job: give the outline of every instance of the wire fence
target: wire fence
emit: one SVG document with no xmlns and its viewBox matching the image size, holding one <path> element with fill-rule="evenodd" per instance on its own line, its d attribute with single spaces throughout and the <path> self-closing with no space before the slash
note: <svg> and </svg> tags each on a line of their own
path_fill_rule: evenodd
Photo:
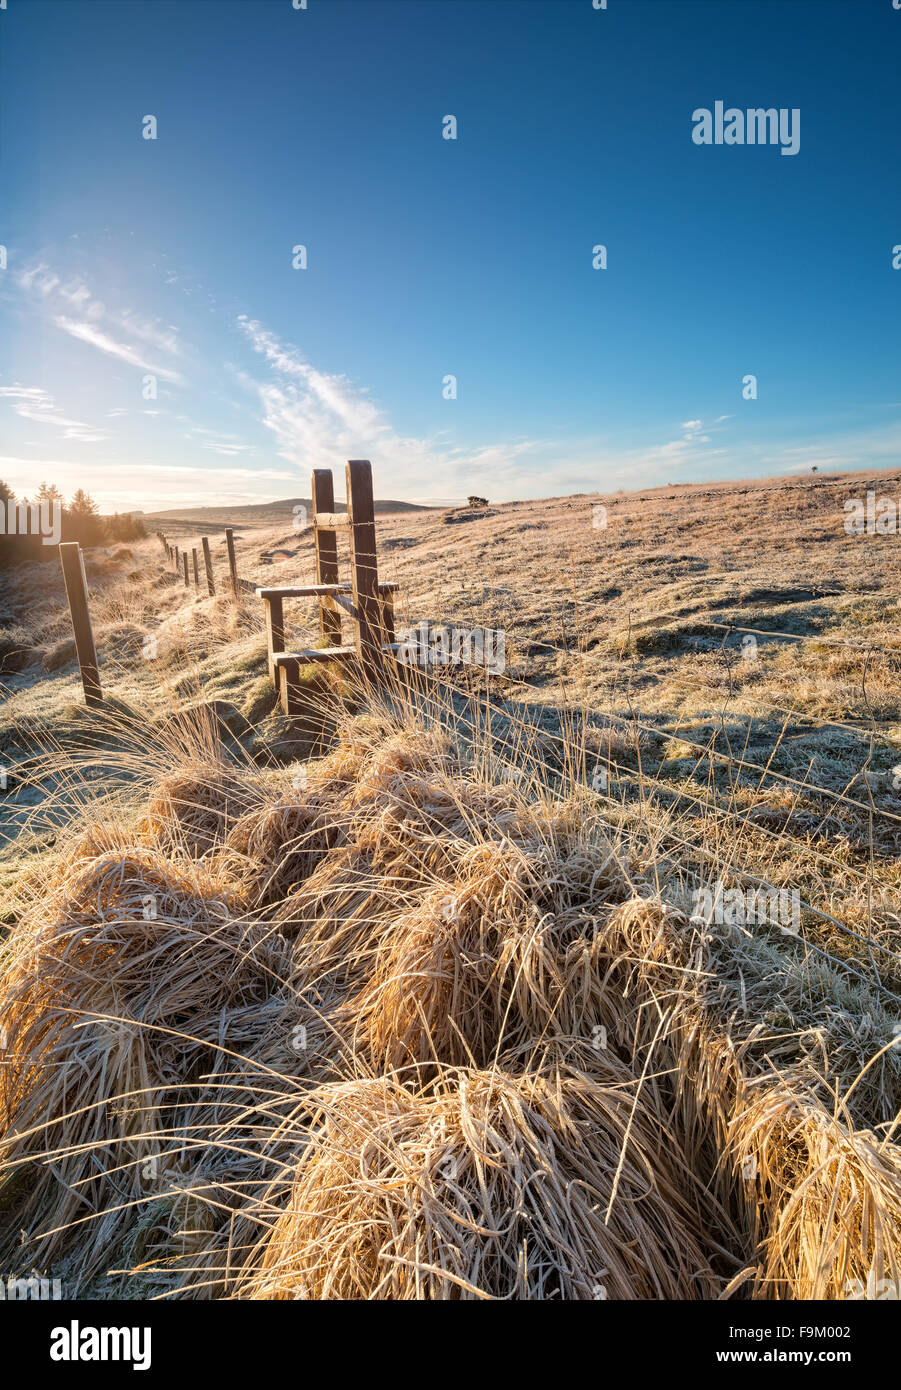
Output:
<svg viewBox="0 0 901 1390">
<path fill-rule="evenodd" d="M 578 597 L 546 620 L 559 634 L 551 641 L 520 631 L 512 606 L 485 592 L 455 612 L 444 610 L 438 622 L 398 613 L 398 634 L 426 629 L 411 659 L 456 693 L 459 717 L 498 729 L 500 751 L 508 744 L 510 776 L 521 775 L 518 754 L 527 744 L 529 770 L 551 785 L 575 788 L 657 852 L 665 845 L 677 873 L 704 883 L 711 864 L 723 879 L 767 888 L 788 878 L 803 910 L 802 945 L 854 976 L 864 956 L 881 989 L 901 982 L 901 878 L 898 866 L 901 826 L 901 732 L 873 711 L 867 681 L 877 658 L 901 669 L 901 646 L 724 621 L 722 607 L 694 612 L 682 623 L 663 613 L 628 624 L 617 648 L 593 648 L 579 628 Z M 860 715 L 839 717 L 778 699 L 779 692 L 754 688 L 746 651 L 729 644 L 732 639 L 753 639 L 749 649 L 756 665 L 767 644 L 794 644 L 799 651 L 853 653 L 860 675 L 854 687 Z M 229 573 L 214 580 L 212 565 L 205 565 L 209 592 L 228 586 L 237 600 L 255 591 L 257 582 L 242 576 L 232 530 L 225 537 Z M 198 547 L 179 549 L 160 535 L 174 578 L 196 589 L 205 587 Z M 640 642 L 649 632 L 667 632 L 672 640 L 663 669 L 649 667 Z M 441 636 L 449 630 L 500 636 L 472 660 L 472 642 L 460 643 L 463 656 Z M 816 879 L 821 903 L 843 898 L 846 911 L 832 911 L 800 894 L 800 884 Z M 693 697 L 693 710 L 648 711 L 648 693 L 663 693 L 669 706 Z M 835 932 L 854 947 L 847 959 L 835 951 Z M 698 657 L 714 657 L 718 670 L 705 673 Z M 677 659 L 692 656 L 691 670 Z"/>
<path fill-rule="evenodd" d="M 748 848 L 766 862 L 760 846 L 768 847 L 773 868 L 779 855 L 802 869 L 797 881 L 816 877 L 834 897 L 847 899 L 852 884 L 860 921 L 851 921 L 798 893 L 805 926 L 798 935 L 801 945 L 849 975 L 867 981 L 857 966 L 864 960 L 880 988 L 894 999 L 901 980 L 901 886 L 896 867 L 901 821 L 901 736 L 870 710 L 867 686 L 868 665 L 877 654 L 901 663 L 901 647 L 727 623 L 710 611 L 693 614 L 689 627 L 723 634 L 716 654 L 724 663 L 722 684 L 669 669 L 653 681 L 707 699 L 705 739 L 693 736 L 687 716 L 653 720 L 635 708 L 643 661 L 628 638 L 619 665 L 626 675 L 616 699 L 604 698 L 593 672 L 605 659 L 563 624 L 555 642 L 526 636 L 519 645 L 510 615 L 470 609 L 445 614 L 434 628 L 501 623 L 513 662 L 502 671 L 460 672 L 438 662 L 440 678 L 458 685 L 461 698 L 482 703 L 481 719 L 500 716 L 529 739 L 531 767 L 551 781 L 573 783 L 649 843 L 669 845 L 679 873 L 702 883 L 713 867 L 726 879 L 768 889 L 775 880 L 739 861 Z M 766 641 L 791 641 L 815 650 L 846 648 L 862 662 L 858 694 L 865 712 L 856 723 L 807 711 L 801 703 L 785 704 L 730 678 L 730 664 L 742 660 L 740 653 L 727 648 L 728 638 L 747 634 Z M 815 775 L 823 730 L 842 734 L 841 771 L 837 786 Z M 811 741 L 809 765 L 803 772 L 774 764 L 799 734 Z M 516 658 L 517 646 L 554 659 L 557 669 L 538 679 Z M 754 741 L 770 740 L 767 757 L 749 756 L 752 728 L 764 724 Z M 848 958 L 835 952 L 835 933 L 855 947 Z M 677 640 L 689 637 L 684 628 L 660 622 Z M 745 725 L 744 746 L 734 748 L 737 727 Z M 856 766 L 848 769 L 849 744 L 857 748 Z M 704 834 L 720 841 L 713 850 L 703 842 Z M 837 812 L 846 812 L 846 823 L 832 824 Z M 631 758 L 625 762 L 622 750 L 631 744 Z M 666 756 L 649 756 L 656 744 Z M 769 814 L 781 828 L 765 823 Z"/>
</svg>

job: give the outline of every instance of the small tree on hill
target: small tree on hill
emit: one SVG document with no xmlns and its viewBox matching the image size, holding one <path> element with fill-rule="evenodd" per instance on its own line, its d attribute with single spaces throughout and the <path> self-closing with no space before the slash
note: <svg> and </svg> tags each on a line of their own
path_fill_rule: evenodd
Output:
<svg viewBox="0 0 901 1390">
<path fill-rule="evenodd" d="M 102 540 L 104 529 L 102 520 L 99 515 L 96 503 L 83 489 L 77 489 L 69 504 L 66 530 L 72 540 L 76 540 L 83 545 L 96 545 Z"/>
</svg>

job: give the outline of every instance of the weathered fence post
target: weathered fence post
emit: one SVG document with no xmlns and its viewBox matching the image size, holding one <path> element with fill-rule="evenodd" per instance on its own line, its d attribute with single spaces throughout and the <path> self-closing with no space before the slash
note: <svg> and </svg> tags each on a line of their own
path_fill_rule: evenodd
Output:
<svg viewBox="0 0 901 1390">
<path fill-rule="evenodd" d="M 312 474 L 312 503 L 316 565 L 316 581 L 318 585 L 335 585 L 339 583 L 337 536 L 336 531 L 319 529 L 316 525 L 317 513 L 334 513 L 334 494 L 332 473 L 330 469 L 315 469 Z M 331 646 L 341 645 L 341 617 L 334 599 L 329 595 L 323 595 L 319 601 L 320 626 L 322 638 Z"/>
<path fill-rule="evenodd" d="M 383 641 L 388 644 L 395 644 L 396 638 L 394 608 L 394 597 L 392 591 L 388 590 L 381 595 L 382 611 Z"/>
<path fill-rule="evenodd" d="M 346 486 L 347 506 L 350 523 L 350 544 L 352 575 L 352 599 L 355 612 L 355 637 L 358 656 L 364 672 L 370 679 L 377 680 L 382 672 L 382 627 L 378 586 L 373 492 L 371 464 L 368 460 L 350 460 L 346 466 Z"/>
<path fill-rule="evenodd" d="M 237 600 L 239 590 L 233 530 L 230 528 L 226 528 L 225 533 L 228 555 L 228 560 L 231 580 L 231 584 L 233 595 Z"/>
<path fill-rule="evenodd" d="M 193 580 L 195 589 L 199 589 L 199 580 L 198 553 L 196 547 L 192 549 L 193 575 Z"/>
<path fill-rule="evenodd" d="M 186 588 L 189 584 L 188 563 L 188 556 L 186 548 L 182 553 L 183 571 L 183 581 Z"/>
<path fill-rule="evenodd" d="M 215 587 L 212 560 L 208 537 L 202 537 L 202 544 L 208 591 L 209 595 L 215 595 Z"/>
<path fill-rule="evenodd" d="M 265 619 L 267 638 L 268 661 L 270 681 L 280 690 L 281 675 L 275 670 L 274 657 L 285 650 L 283 599 L 279 596 L 274 596 L 264 601 Z"/>
<path fill-rule="evenodd" d="M 66 591 L 72 620 L 75 643 L 86 704 L 91 707 L 103 704 L 96 650 L 90 620 L 86 579 L 82 552 L 77 542 L 60 543 L 59 549 Z"/>
<path fill-rule="evenodd" d="M 173 553 L 173 569 L 176 575 L 179 571 L 180 566 L 179 561 L 179 548 L 176 544 L 172 546 Z"/>
</svg>

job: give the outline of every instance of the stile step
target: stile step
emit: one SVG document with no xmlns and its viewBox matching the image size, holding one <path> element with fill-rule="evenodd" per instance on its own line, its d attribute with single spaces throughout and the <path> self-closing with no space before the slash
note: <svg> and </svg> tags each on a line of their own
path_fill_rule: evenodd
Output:
<svg viewBox="0 0 901 1390">
<path fill-rule="evenodd" d="M 257 597 L 266 600 L 282 598 L 324 597 L 341 594 L 350 594 L 353 588 L 349 583 L 301 586 L 259 587 L 255 590 Z M 379 593 L 395 593 L 400 586 L 396 581 L 378 584 Z"/>
<path fill-rule="evenodd" d="M 357 655 L 355 646 L 337 646 L 326 648 L 306 649 L 293 652 L 273 653 L 273 667 L 283 667 L 295 664 L 311 663 L 352 658 Z"/>
</svg>

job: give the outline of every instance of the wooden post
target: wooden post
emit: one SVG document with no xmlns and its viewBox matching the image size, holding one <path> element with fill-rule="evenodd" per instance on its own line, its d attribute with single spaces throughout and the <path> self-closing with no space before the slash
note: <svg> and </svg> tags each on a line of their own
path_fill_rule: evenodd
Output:
<svg viewBox="0 0 901 1390">
<path fill-rule="evenodd" d="M 382 671 L 381 622 L 378 582 L 371 464 L 368 460 L 350 460 L 346 467 L 347 505 L 351 523 L 350 536 L 353 605 L 356 611 L 354 621 L 356 650 L 364 673 L 371 679 L 378 679 Z"/>
<path fill-rule="evenodd" d="M 59 544 L 60 555 L 86 704 L 90 706 L 102 705 L 102 695 L 96 651 L 90 619 L 83 555 L 77 541 Z"/>
<path fill-rule="evenodd" d="M 173 558 L 174 562 L 173 567 L 175 574 L 179 572 L 180 565 L 179 560 L 179 547 L 175 544 L 173 547 Z"/>
<path fill-rule="evenodd" d="M 188 559 L 187 550 L 182 551 L 183 571 L 183 581 L 186 588 L 189 584 L 188 565 Z"/>
<path fill-rule="evenodd" d="M 335 584 L 339 582 L 337 535 L 334 530 L 319 530 L 316 525 L 318 513 L 334 513 L 334 494 L 332 471 L 327 469 L 317 469 L 312 472 L 312 503 L 317 584 Z M 332 597 L 322 596 L 319 601 L 321 635 L 328 646 L 341 645 L 341 615 Z"/>
<path fill-rule="evenodd" d="M 239 591 L 235 549 L 233 531 L 231 528 L 226 528 L 225 533 L 227 548 L 232 591 L 235 598 L 237 599 Z"/>
<path fill-rule="evenodd" d="M 386 643 L 393 644 L 396 639 L 395 632 L 394 599 L 393 593 L 389 590 L 382 595 L 382 615 L 383 639 Z"/>
<path fill-rule="evenodd" d="M 192 549 L 193 575 L 193 581 L 195 589 L 199 589 L 199 578 L 198 555 L 196 547 Z"/>
<path fill-rule="evenodd" d="M 264 600 L 264 605 L 267 640 L 268 662 L 270 679 L 277 689 L 280 689 L 281 674 L 276 671 L 273 660 L 274 654 L 284 652 L 285 647 L 283 607 L 283 599 L 279 597 L 271 597 Z"/>
<path fill-rule="evenodd" d="M 215 594 L 215 587 L 212 560 L 208 537 L 202 537 L 202 544 L 208 591 L 211 596 Z"/>
</svg>

